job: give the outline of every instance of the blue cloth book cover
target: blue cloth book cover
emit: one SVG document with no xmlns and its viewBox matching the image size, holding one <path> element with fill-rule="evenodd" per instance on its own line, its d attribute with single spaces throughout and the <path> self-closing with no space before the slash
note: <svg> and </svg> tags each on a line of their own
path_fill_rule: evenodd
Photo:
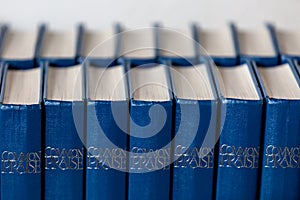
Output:
<svg viewBox="0 0 300 200">
<path fill-rule="evenodd" d="M 169 91 L 170 85 L 169 78 L 167 74 L 167 66 L 154 64 L 150 64 L 139 67 L 132 67 L 129 74 L 130 98 L 130 135 L 128 148 L 130 152 L 128 170 L 129 170 L 128 181 L 128 200 L 151 199 L 170 199 L 170 159 L 172 116 L 172 97 Z"/>
<path fill-rule="evenodd" d="M 191 200 L 200 196 L 204 199 L 212 199 L 214 188 L 213 184 L 214 178 L 214 150 L 216 142 L 217 132 L 217 117 L 218 97 L 216 89 L 213 82 L 208 64 L 200 64 L 192 66 L 171 66 L 172 87 L 174 92 L 174 114 L 173 144 L 172 152 L 173 158 L 172 173 L 172 199 L 177 200 Z"/>
<path fill-rule="evenodd" d="M 298 61 L 296 60 L 295 59 L 294 64 L 296 68 L 297 73 L 298 71 L 299 78 L 300 76 L 300 65 Z"/>
<path fill-rule="evenodd" d="M 299 190 L 300 186 L 300 180 L 299 153 L 300 139 L 299 135 L 300 131 L 300 87 L 299 89 L 300 80 L 291 61 L 280 65 L 278 65 L 269 67 L 255 66 L 256 72 L 261 84 L 262 89 L 265 94 L 265 110 L 264 133 L 262 151 L 261 175 L 260 182 L 260 194 L 259 198 L 263 200 L 268 199 L 300 199 L 300 194 Z M 290 85 L 288 91 L 286 85 Z"/>
<path fill-rule="evenodd" d="M 41 161 L 42 157 L 41 152 L 42 114 L 41 102 L 42 90 L 42 68 L 26 69 L 14 69 L 6 64 L 4 70 L 1 91 L 0 127 L 1 143 L 0 147 L 1 151 L 1 199 L 5 199 L 9 200 L 18 199 L 38 200 L 41 199 Z"/>
<path fill-rule="evenodd" d="M 245 63 L 238 66 L 222 67 L 224 66 L 213 67 L 216 78 L 216 82 L 220 89 L 220 109 L 218 113 L 220 124 L 220 130 L 219 141 L 217 150 L 218 160 L 217 164 L 216 193 L 216 199 L 228 199 L 232 200 L 245 199 L 255 199 L 258 192 L 257 188 L 259 168 L 259 155 L 261 140 L 263 112 L 263 98 L 252 70 L 250 63 Z"/>
<path fill-rule="evenodd" d="M 84 160 L 85 156 L 84 143 L 84 118 L 85 114 L 84 103 L 83 71 L 81 65 L 63 67 L 51 66 L 45 65 L 45 69 L 44 102 L 43 100 L 44 107 L 45 131 L 43 137 L 44 152 L 45 156 L 44 169 L 44 199 L 58 199 L 81 200 L 84 196 L 83 190 L 84 188 Z"/>
<path fill-rule="evenodd" d="M 87 125 L 86 146 L 87 150 L 86 167 L 86 199 L 93 200 L 93 199 L 114 200 L 123 200 L 127 199 L 127 151 L 127 139 L 129 131 L 129 106 L 127 86 L 127 80 L 123 79 L 124 73 L 124 67 L 120 65 L 112 66 L 108 68 L 94 65 L 87 65 L 87 85 Z"/>
</svg>

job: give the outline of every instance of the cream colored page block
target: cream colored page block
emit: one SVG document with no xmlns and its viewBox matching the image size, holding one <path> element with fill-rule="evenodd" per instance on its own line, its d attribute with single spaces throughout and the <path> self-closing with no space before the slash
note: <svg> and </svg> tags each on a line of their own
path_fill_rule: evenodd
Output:
<svg viewBox="0 0 300 200">
<path fill-rule="evenodd" d="M 134 68 L 130 71 L 131 83 L 132 88 L 134 91 L 133 96 L 134 100 L 149 101 L 166 101 L 170 100 L 170 98 L 167 78 L 166 71 L 166 66 L 162 65 L 156 65 L 158 66 L 150 67 L 140 67 Z"/>
<path fill-rule="evenodd" d="M 38 34 L 38 30 L 36 29 L 33 31 L 27 31 L 13 30 L 9 30 L 5 38 L 1 57 L 5 59 L 33 59 L 34 57 L 35 49 L 37 41 Z"/>
<path fill-rule="evenodd" d="M 74 57 L 76 52 L 76 32 L 75 30 L 73 31 L 69 31 L 65 32 L 61 31 L 46 31 L 41 50 L 40 57 L 45 58 L 65 58 Z"/>
<path fill-rule="evenodd" d="M 124 75 L 124 70 L 123 66 L 119 65 L 121 66 L 116 66 L 107 68 L 92 66 L 91 65 L 88 69 L 89 79 L 89 98 L 92 100 L 119 101 L 126 100 L 127 96 L 126 78 Z"/>
<path fill-rule="evenodd" d="M 274 48 L 272 42 L 271 36 L 266 28 L 262 29 L 252 30 L 240 30 L 238 34 L 239 41 L 241 54 L 243 55 L 254 56 L 266 56 L 266 57 L 270 56 L 270 57 L 275 55 Z"/>
<path fill-rule="evenodd" d="M 61 68 L 63 67 L 51 67 L 51 65 L 48 69 L 48 74 L 47 93 L 46 97 L 48 100 L 67 101 L 79 101 L 83 99 L 82 90 L 82 67 L 81 65 L 78 65 L 74 66 Z"/>
<path fill-rule="evenodd" d="M 39 68 L 33 68 L 35 69 L 23 70 L 13 70 L 9 69 L 7 72 L 5 84 L 5 90 L 4 95 L 3 104 L 10 104 L 25 105 L 38 104 L 40 100 L 41 73 L 41 69 Z"/>
<path fill-rule="evenodd" d="M 152 28 L 144 28 L 146 29 L 141 29 L 126 31 L 122 32 L 120 36 L 121 36 L 121 56 L 133 58 L 151 58 L 155 57 L 155 46 L 154 29 Z"/>
<path fill-rule="evenodd" d="M 277 32 L 277 33 L 279 45 L 283 54 L 292 55 L 300 55 L 300 30 L 281 30 Z"/>
<path fill-rule="evenodd" d="M 274 67 L 258 67 L 258 70 L 265 88 L 268 97 L 278 99 L 300 99 L 300 89 L 296 79 L 288 64 L 285 64 Z"/>
<path fill-rule="evenodd" d="M 82 55 L 85 57 L 89 57 L 94 58 L 92 57 L 101 58 L 111 58 L 115 56 L 115 43 L 116 37 L 114 34 L 113 30 L 107 30 L 103 31 L 88 31 L 84 33 L 83 46 Z"/>
<path fill-rule="evenodd" d="M 169 57 L 178 57 L 187 58 L 194 57 L 195 55 L 195 42 L 193 39 L 191 30 L 177 30 L 163 28 L 159 30 L 159 47 L 160 53 L 162 56 Z"/>
<path fill-rule="evenodd" d="M 190 67 L 183 67 L 173 66 L 171 72 L 173 78 L 175 90 L 177 98 L 183 99 L 200 100 L 211 100 L 215 99 L 213 92 L 213 88 L 211 84 L 211 81 L 208 74 L 206 66 L 202 64 L 203 65 L 197 65 Z"/>
<path fill-rule="evenodd" d="M 243 63 L 243 65 L 232 67 L 217 67 L 215 71 L 217 76 L 218 82 L 222 95 L 226 98 L 240 99 L 247 100 L 259 100 L 260 98 L 249 70 L 247 65 Z"/>
<path fill-rule="evenodd" d="M 212 56 L 223 57 L 230 57 L 235 56 L 234 43 L 232 33 L 230 27 L 225 27 L 227 28 L 219 29 L 201 29 L 199 32 L 200 43 L 202 47 L 208 55 Z"/>
</svg>

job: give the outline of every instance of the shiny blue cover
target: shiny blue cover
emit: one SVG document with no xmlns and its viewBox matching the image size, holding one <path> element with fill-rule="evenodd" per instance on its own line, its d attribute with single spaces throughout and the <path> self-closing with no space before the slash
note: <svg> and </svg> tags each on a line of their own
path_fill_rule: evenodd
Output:
<svg viewBox="0 0 300 200">
<path fill-rule="evenodd" d="M 29 59 L 4 59 L 0 58 L 0 61 L 1 61 L 8 64 L 12 67 L 20 69 L 27 69 L 35 67 L 39 65 L 36 63 L 37 49 L 39 49 L 41 44 L 41 36 L 44 31 L 45 27 L 44 23 L 39 26 L 36 42 L 35 40 L 35 51 L 33 57 Z M 3 26 L 0 31 L 1 31 L 0 46 L 0 57 L 1 57 L 2 48 L 3 48 L 2 46 L 5 42 L 6 35 L 9 30 L 9 28 L 7 25 L 3 25 Z"/>
<path fill-rule="evenodd" d="M 258 178 L 259 156 L 259 151 L 261 139 L 263 102 L 262 100 L 249 100 L 227 99 L 221 99 L 221 117 L 223 118 L 226 113 L 224 124 L 221 130 L 221 134 L 219 139 L 218 164 L 216 192 L 216 199 L 229 200 L 249 199 L 250 200 L 256 199 Z"/>
<path fill-rule="evenodd" d="M 193 200 L 200 196 L 203 199 L 212 199 L 213 191 L 214 169 L 214 144 L 210 147 L 204 144 L 203 145 L 204 139 L 209 130 L 216 138 L 217 128 L 216 130 L 217 119 L 216 115 L 217 111 L 217 100 L 202 100 L 200 101 L 179 99 L 175 98 L 175 109 L 176 113 L 175 122 L 175 134 L 178 134 L 179 125 L 184 127 L 181 134 L 187 135 L 184 139 L 185 141 L 174 139 L 174 155 L 176 160 L 173 164 L 173 171 L 172 176 L 173 180 L 172 187 L 172 199 L 177 200 Z M 187 149 L 185 143 L 191 135 L 191 132 L 196 128 L 197 132 L 195 138 L 189 147 L 189 151 L 184 152 L 181 148 Z M 204 149 L 209 147 L 210 151 L 202 158 L 197 154 L 195 158 L 192 152 L 196 149 L 196 151 L 201 152 L 200 148 Z M 195 105 L 199 107 L 200 117 L 200 123 L 195 122 Z M 190 113 L 186 119 L 181 119 L 181 107 L 184 111 Z M 197 162 L 193 162 L 193 158 L 197 160 Z"/>
<path fill-rule="evenodd" d="M 272 41 L 274 52 L 274 56 L 268 56 L 270 57 L 262 56 L 258 56 L 260 55 L 254 56 L 242 55 L 242 53 L 241 52 L 240 58 L 240 62 L 242 63 L 247 61 L 248 60 L 256 62 L 258 65 L 263 66 L 269 66 L 276 65 L 280 63 L 280 55 L 278 43 L 276 37 L 275 29 L 274 26 L 268 23 L 265 26 L 269 33 Z"/>
<path fill-rule="evenodd" d="M 214 62 L 216 65 L 227 66 L 237 65 L 239 62 L 239 52 L 240 54 L 238 42 L 237 31 L 236 27 L 234 23 L 230 23 L 229 25 L 231 32 L 232 38 L 235 54 L 234 56 L 230 57 L 211 56 L 208 58 L 204 55 L 201 55 L 201 50 L 199 46 L 198 46 L 196 50 L 199 57 L 204 57 L 204 59 L 209 59 L 211 58 Z M 198 34 L 201 29 L 201 28 L 199 25 L 195 24 L 193 25 L 194 37 L 195 41 L 201 45 L 200 43 L 200 39 L 199 34 Z"/>
<path fill-rule="evenodd" d="M 120 129 L 116 123 L 112 110 L 112 106 L 118 111 L 117 115 L 118 119 L 122 119 L 123 127 L 129 131 L 128 120 L 128 112 L 129 106 L 127 101 L 93 101 L 89 100 L 87 104 L 87 129 L 86 144 L 88 156 L 86 160 L 86 199 L 91 200 L 96 200 L 100 199 L 107 200 L 126 200 L 126 186 L 127 182 L 126 178 L 127 174 L 124 172 L 127 168 L 127 156 L 120 152 L 117 157 L 107 156 L 111 154 L 104 154 L 105 150 L 109 150 L 111 152 L 118 149 L 109 147 L 105 137 L 120 149 L 126 150 L 127 146 L 127 133 Z M 105 136 L 100 133 L 98 125 L 104 131 Z M 94 150 L 100 148 L 103 150 Z M 115 158 L 116 162 L 112 162 Z M 124 170 L 122 171 L 116 170 L 117 169 Z"/>
<path fill-rule="evenodd" d="M 1 63 L 0 61 L 0 87 L 1 89 L 2 81 L 3 73 L 4 63 Z"/>
<path fill-rule="evenodd" d="M 297 72 L 300 78 L 300 66 L 298 61 L 297 60 L 293 63 L 295 63 L 295 67 Z"/>
<path fill-rule="evenodd" d="M 264 133 L 263 146 L 261 154 L 262 156 L 260 184 L 260 199 L 264 200 L 271 199 L 289 199 L 293 200 L 300 199 L 300 174 L 299 155 L 300 139 L 299 135 L 300 131 L 300 100 L 275 99 L 268 97 L 265 93 L 265 106 Z M 289 63 L 292 71 L 300 87 L 300 79 L 297 75 L 291 60 Z M 261 89 L 265 91 L 262 81 L 260 81 Z M 258 73 L 256 69 L 258 79 L 261 79 Z"/>
<path fill-rule="evenodd" d="M 263 154 L 260 197 L 262 200 L 273 199 L 300 199 L 300 176 L 299 155 L 300 139 L 299 135 L 300 131 L 300 100 L 294 100 L 272 99 L 266 98 L 266 111 L 265 132 Z"/>
<path fill-rule="evenodd" d="M 1 104 L 0 115 L 0 131 L 1 143 L 0 147 L 1 151 L 1 199 L 6 200 L 14 200 L 18 199 L 31 200 L 37 200 L 41 199 L 41 125 L 42 121 L 41 112 L 41 107 L 39 104 L 35 105 L 7 105 Z M 10 153 L 10 157 L 9 159 L 4 151 L 15 152 L 15 154 Z M 16 166 L 13 165 L 18 165 L 19 172 L 16 172 Z M 31 159 L 31 161 L 25 160 L 27 159 Z M 26 164 L 29 164 L 27 169 Z"/>
<path fill-rule="evenodd" d="M 129 158 L 129 170 L 138 172 L 140 169 L 152 172 L 142 173 L 129 173 L 128 178 L 128 200 L 138 200 L 169 199 L 170 187 L 170 167 L 167 166 L 159 170 L 153 171 L 152 170 L 162 166 L 162 165 L 151 167 L 147 170 L 144 164 L 145 159 L 152 163 L 156 157 L 143 158 L 143 155 L 132 155 L 134 156 Z M 129 149 L 133 152 L 149 152 L 149 150 L 158 150 L 168 144 L 171 140 L 172 112 L 172 100 L 168 101 L 159 102 L 143 101 L 139 101 L 132 99 L 130 105 L 130 114 L 133 121 L 139 126 L 145 126 L 150 124 L 149 109 L 156 104 L 162 106 L 166 112 L 166 121 L 161 130 L 154 136 L 147 138 L 138 138 L 130 135 L 129 144 Z M 130 122 L 130 134 L 140 135 L 144 134 L 138 130 Z M 155 128 L 160 118 L 161 114 L 156 112 L 152 120 L 155 123 L 151 125 Z M 162 159 L 167 159 L 161 162 L 163 163 L 168 159 L 168 155 L 164 154 Z M 163 149 L 163 152 L 171 150 Z"/>
<path fill-rule="evenodd" d="M 75 127 L 75 122 L 73 116 L 74 109 L 82 113 L 84 117 L 83 102 L 54 101 L 45 99 L 44 104 L 45 133 L 44 137 L 45 153 L 45 172 L 44 177 L 45 191 L 44 198 L 47 200 L 57 199 L 72 200 L 82 200 L 83 196 L 84 179 L 84 147 L 82 141 L 83 135 L 83 126 L 79 125 Z"/>
</svg>

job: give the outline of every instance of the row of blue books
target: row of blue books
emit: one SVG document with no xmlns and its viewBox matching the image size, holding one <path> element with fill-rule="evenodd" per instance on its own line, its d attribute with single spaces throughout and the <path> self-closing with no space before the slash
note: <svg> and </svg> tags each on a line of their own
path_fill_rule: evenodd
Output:
<svg viewBox="0 0 300 200">
<path fill-rule="evenodd" d="M 48 61 L 55 65 L 69 65 L 81 63 L 87 58 L 101 64 L 115 64 L 116 59 L 121 63 L 128 60 L 135 65 L 157 61 L 170 59 L 178 65 L 188 65 L 195 62 L 199 57 L 211 57 L 216 64 L 225 66 L 237 64 L 248 59 L 252 60 L 263 66 L 275 65 L 290 59 L 300 60 L 300 52 L 299 45 L 300 41 L 299 36 L 299 32 L 277 29 L 272 24 L 267 24 L 255 30 L 239 28 L 232 23 L 222 28 L 202 28 L 197 24 L 193 24 L 185 29 L 173 29 L 164 27 L 160 24 L 156 24 L 152 27 L 136 29 L 129 29 L 117 24 L 109 30 L 95 30 L 86 28 L 83 24 L 79 24 L 76 29 L 71 31 L 53 30 L 44 24 L 40 25 L 37 30 L 25 31 L 16 30 L 5 24 L 1 26 L 0 35 L 0 60 L 18 68 L 31 68 L 37 66 L 44 61 Z M 137 52 L 137 48 L 141 48 L 141 46 L 147 50 Z M 177 43 L 171 43 L 172 39 Z M 174 59 L 179 56 L 182 59 Z"/>
<path fill-rule="evenodd" d="M 148 28 L 128 30 L 119 25 L 105 31 L 88 30 L 81 25 L 73 32 L 54 31 L 43 25 L 33 32 L 11 31 L 7 25 L 1 26 L 0 41 L 1 79 L 0 103 L 1 199 L 201 199 L 300 199 L 300 193 L 300 50 L 296 44 L 300 41 L 300 34 L 279 32 L 270 24 L 251 31 L 240 30 L 233 24 L 217 30 L 202 29 L 198 24 L 184 30 L 169 29 L 158 25 Z"/>
</svg>

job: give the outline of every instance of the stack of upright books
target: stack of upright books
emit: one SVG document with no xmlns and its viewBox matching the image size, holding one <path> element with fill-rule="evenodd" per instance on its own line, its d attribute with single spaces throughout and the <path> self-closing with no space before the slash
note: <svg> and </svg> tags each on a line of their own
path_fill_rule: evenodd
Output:
<svg viewBox="0 0 300 200">
<path fill-rule="evenodd" d="M 86 200 L 148 200 L 159 199 L 189 200 L 200 199 L 211 200 L 300 199 L 300 32 L 277 29 L 270 24 L 251 30 L 241 28 L 232 23 L 220 29 L 211 29 L 195 24 L 184 29 L 173 29 L 157 24 L 150 28 L 130 29 L 118 24 L 108 30 L 92 30 L 81 24 L 71 31 L 57 30 L 43 24 L 31 31 L 21 31 L 4 24 L 0 25 L 0 134 L 1 166 L 0 191 L 2 200 L 29 199 Z"/>
</svg>

